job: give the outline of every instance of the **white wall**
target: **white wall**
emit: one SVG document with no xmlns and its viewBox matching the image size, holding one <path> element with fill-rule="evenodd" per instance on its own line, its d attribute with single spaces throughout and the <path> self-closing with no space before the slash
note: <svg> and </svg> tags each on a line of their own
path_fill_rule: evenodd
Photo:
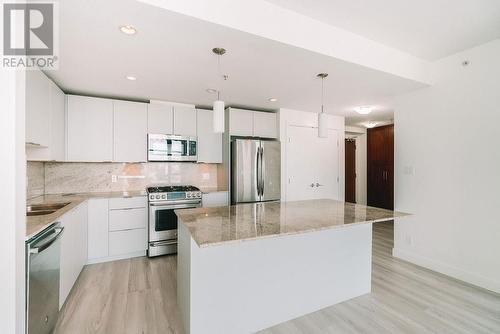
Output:
<svg viewBox="0 0 500 334">
<path fill-rule="evenodd" d="M 396 102 L 395 121 L 395 208 L 415 215 L 396 224 L 394 255 L 412 262 L 500 293 L 500 224 L 498 213 L 500 206 L 500 142 L 498 137 L 500 121 L 500 39 L 484 45 L 441 60 L 435 64 L 439 80 L 436 85 L 398 98 Z M 465 60 L 470 60 L 470 65 L 465 67 L 460 64 Z"/>
<path fill-rule="evenodd" d="M 287 134 L 287 129 L 290 125 L 318 128 L 318 114 L 315 112 L 300 111 L 291 109 L 281 108 L 278 115 L 280 124 L 279 133 L 281 144 L 281 200 L 286 202 L 286 195 L 287 191 L 286 187 L 288 178 L 286 164 L 287 159 L 286 154 L 286 144 L 288 139 Z M 339 198 L 344 201 L 345 193 L 345 118 L 341 116 L 328 115 L 328 129 L 338 130 L 339 150 Z"/>
<path fill-rule="evenodd" d="M 0 275 L 0 320 L 2 333 L 24 333 L 24 314 L 25 266 L 24 251 L 25 224 L 26 186 L 25 128 L 25 73 L 12 70 L 4 70 L 0 68 L 0 149 L 2 160 L 0 167 L 0 174 L 2 178 L 0 190 L 0 205 L 2 234 L 0 232 L 0 267 L 2 271 Z"/>
<path fill-rule="evenodd" d="M 346 137 L 354 138 L 356 143 L 356 153 L 355 157 L 356 163 L 356 203 L 366 205 L 367 203 L 367 132 L 365 128 L 346 126 Z"/>
</svg>

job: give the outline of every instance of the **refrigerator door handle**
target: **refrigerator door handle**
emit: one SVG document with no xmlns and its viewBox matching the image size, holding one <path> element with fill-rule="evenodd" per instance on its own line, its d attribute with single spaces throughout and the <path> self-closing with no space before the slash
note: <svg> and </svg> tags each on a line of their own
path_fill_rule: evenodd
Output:
<svg viewBox="0 0 500 334">
<path fill-rule="evenodd" d="M 256 180 L 257 196 L 260 196 L 260 147 L 257 148 L 256 157 Z"/>
<path fill-rule="evenodd" d="M 261 150 L 261 160 L 260 158 L 261 164 L 261 198 L 262 196 L 261 200 L 263 200 L 265 188 L 264 184 L 265 176 L 265 167 L 264 152 L 264 148 L 262 145 Z"/>
</svg>

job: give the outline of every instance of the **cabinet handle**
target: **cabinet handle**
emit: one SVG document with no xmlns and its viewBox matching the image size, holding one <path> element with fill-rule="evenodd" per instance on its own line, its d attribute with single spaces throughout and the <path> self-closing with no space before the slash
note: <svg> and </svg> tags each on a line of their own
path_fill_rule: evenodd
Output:
<svg viewBox="0 0 500 334">
<path fill-rule="evenodd" d="M 313 182 L 312 184 L 311 182 L 310 187 L 314 187 L 315 186 Z"/>
<path fill-rule="evenodd" d="M 315 183 L 316 187 L 324 186 L 322 184 L 316 183 L 316 185 Z"/>
<path fill-rule="evenodd" d="M 37 146 L 41 146 L 42 145 L 37 143 L 31 142 L 26 142 L 27 145 Z"/>
</svg>

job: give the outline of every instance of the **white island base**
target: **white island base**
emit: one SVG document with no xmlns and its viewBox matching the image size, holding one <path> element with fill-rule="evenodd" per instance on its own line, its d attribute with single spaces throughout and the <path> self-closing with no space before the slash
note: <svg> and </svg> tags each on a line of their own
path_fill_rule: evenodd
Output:
<svg viewBox="0 0 500 334">
<path fill-rule="evenodd" d="M 371 288 L 372 226 L 370 223 L 298 234 L 241 241 L 203 247 L 199 247 L 184 224 L 179 221 L 178 254 L 178 293 L 177 298 L 183 323 L 186 333 L 197 334 L 225 334 L 252 333 L 370 292 Z"/>
</svg>

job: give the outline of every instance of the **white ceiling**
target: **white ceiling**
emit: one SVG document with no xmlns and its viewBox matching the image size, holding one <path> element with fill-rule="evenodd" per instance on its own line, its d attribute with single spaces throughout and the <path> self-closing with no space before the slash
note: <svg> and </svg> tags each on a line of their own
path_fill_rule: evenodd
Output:
<svg viewBox="0 0 500 334">
<path fill-rule="evenodd" d="M 327 112 L 348 116 L 347 124 L 354 124 L 368 120 L 386 120 L 392 118 L 391 96 L 400 94 L 423 87 L 420 83 L 342 61 L 231 29 L 164 10 L 131 0 L 66 0 L 60 2 L 60 57 L 59 70 L 47 73 L 67 92 L 92 95 L 144 100 L 156 99 L 210 106 L 215 96 L 206 92 L 206 88 L 217 87 L 216 58 L 210 50 L 218 45 L 229 50 L 222 58 L 223 72 L 229 74 L 229 80 L 222 85 L 222 98 L 230 105 L 264 109 L 276 109 L 282 107 L 310 111 L 320 111 L 320 80 L 315 78 L 316 73 L 327 72 L 331 75 L 325 81 L 325 104 Z M 357 116 L 351 109 L 360 105 L 374 105 L 377 109 L 368 117 Z M 119 31 L 119 25 L 134 25 L 139 30 L 135 36 L 127 36 Z M 127 81 L 125 75 L 137 76 L 137 81 Z M 279 98 L 277 103 L 268 102 L 269 97 Z"/>
<path fill-rule="evenodd" d="M 337 27 L 344 29 L 427 60 L 436 60 L 455 53 L 487 42 L 500 37 L 500 0 L 494 0 L 348 0 L 265 0 L 267 1 Z"/>
</svg>

